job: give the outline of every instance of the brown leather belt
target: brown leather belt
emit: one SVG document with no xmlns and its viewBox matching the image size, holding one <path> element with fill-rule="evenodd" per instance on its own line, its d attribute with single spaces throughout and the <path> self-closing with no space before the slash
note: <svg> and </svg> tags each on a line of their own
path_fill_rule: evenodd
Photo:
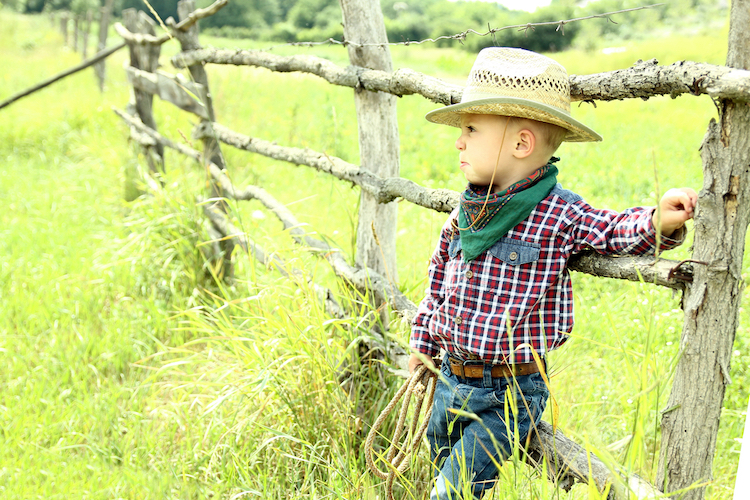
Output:
<svg viewBox="0 0 750 500">
<path fill-rule="evenodd" d="M 491 369 L 491 376 L 494 378 L 518 376 L 523 376 L 540 372 L 539 366 L 534 362 L 530 363 L 525 363 L 509 365 L 493 365 Z M 464 364 L 460 361 L 451 359 L 449 360 L 451 372 L 455 375 L 465 378 L 483 378 L 484 374 L 484 365 L 480 363 L 474 363 Z"/>
</svg>

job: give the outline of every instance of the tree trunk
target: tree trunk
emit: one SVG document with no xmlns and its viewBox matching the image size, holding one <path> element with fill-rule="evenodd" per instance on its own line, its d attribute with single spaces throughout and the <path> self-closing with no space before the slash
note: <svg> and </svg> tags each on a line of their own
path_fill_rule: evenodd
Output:
<svg viewBox="0 0 750 500">
<path fill-rule="evenodd" d="M 717 103 L 720 113 L 719 122 L 711 121 L 702 145 L 704 181 L 696 212 L 694 259 L 708 263 L 694 266 L 693 284 L 688 287 L 684 300 L 685 316 L 678 363 L 672 390 L 667 407 L 662 416 L 662 439 L 657 484 L 667 493 L 694 486 L 692 490 L 678 497 L 687 500 L 704 499 L 705 482 L 711 481 L 713 458 L 726 384 L 730 383 L 729 369 L 733 342 L 737 326 L 742 287 L 742 264 L 747 226 L 750 219 L 750 107 L 745 103 L 722 99 Z M 750 0 L 733 0 L 732 5 L 727 66 L 747 69 L 750 58 L 750 38 L 747 27 L 750 23 Z"/>
<path fill-rule="evenodd" d="M 396 98 L 390 94 L 368 91 L 358 86 L 355 90 L 355 102 L 359 134 L 360 162 L 362 167 L 384 178 L 399 176 L 399 139 L 397 119 Z M 387 278 L 393 285 L 398 281 L 396 265 L 395 247 L 397 228 L 397 206 L 395 202 L 381 204 L 371 195 L 362 191 L 358 219 L 356 264 L 371 268 Z M 340 0 L 343 15 L 345 40 L 355 43 L 347 46 L 351 65 L 392 72 L 392 65 L 382 13 L 379 0 Z M 363 46 L 361 44 L 384 44 Z"/>
</svg>

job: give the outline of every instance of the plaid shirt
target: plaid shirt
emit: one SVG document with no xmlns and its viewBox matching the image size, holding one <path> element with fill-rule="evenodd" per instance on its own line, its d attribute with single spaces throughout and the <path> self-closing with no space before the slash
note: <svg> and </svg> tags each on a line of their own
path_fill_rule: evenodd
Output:
<svg viewBox="0 0 750 500">
<path fill-rule="evenodd" d="M 541 356 L 563 344 L 573 328 L 573 291 L 566 263 L 572 255 L 589 248 L 603 254 L 622 254 L 639 255 L 653 253 L 656 246 L 656 235 L 651 220 L 654 207 L 631 208 L 621 213 L 591 207 L 577 195 L 558 186 L 526 218 L 489 249 L 467 264 L 462 259 L 458 232 L 452 229 L 451 222 L 456 216 L 456 210 L 445 224 L 429 267 L 427 292 L 412 323 L 411 348 L 428 356 L 436 356 L 442 348 L 458 359 L 480 359 L 489 364 L 532 362 L 532 348 Z M 684 240 L 684 230 L 675 232 L 676 239 L 662 237 L 661 250 L 674 248 Z"/>
</svg>

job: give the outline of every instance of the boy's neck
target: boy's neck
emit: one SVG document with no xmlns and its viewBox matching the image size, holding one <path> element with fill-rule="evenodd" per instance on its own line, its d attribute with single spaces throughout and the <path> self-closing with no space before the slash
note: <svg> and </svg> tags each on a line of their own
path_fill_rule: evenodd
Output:
<svg viewBox="0 0 750 500">
<path fill-rule="evenodd" d="M 535 167 L 528 167 L 524 168 L 523 165 L 514 171 L 515 175 L 504 180 L 500 183 L 493 185 L 491 191 L 493 193 L 501 192 L 506 190 L 513 185 L 531 176 L 535 172 L 547 165 L 549 158 L 539 166 Z M 530 161 L 527 165 L 533 165 Z"/>
</svg>

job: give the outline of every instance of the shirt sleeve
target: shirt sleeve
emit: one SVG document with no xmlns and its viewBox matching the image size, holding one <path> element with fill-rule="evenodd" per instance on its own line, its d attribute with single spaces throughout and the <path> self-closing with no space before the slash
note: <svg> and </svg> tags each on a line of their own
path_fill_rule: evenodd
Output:
<svg viewBox="0 0 750 500">
<path fill-rule="evenodd" d="M 657 239 L 657 234 L 652 222 L 652 216 L 656 207 L 640 207 L 630 208 L 622 212 L 603 209 L 595 209 L 583 201 L 578 201 L 572 205 L 568 212 L 571 219 L 572 253 L 577 253 L 583 250 L 590 248 L 601 254 L 630 255 L 644 255 L 653 254 L 658 246 L 660 251 L 668 250 L 679 246 L 684 240 L 686 232 L 684 227 L 676 231 L 669 237 L 662 236 Z"/>
<path fill-rule="evenodd" d="M 440 236 L 437 246 L 431 258 L 428 270 L 428 284 L 425 296 L 418 306 L 417 312 L 411 324 L 410 347 L 420 353 L 433 357 L 439 354 L 440 348 L 431 338 L 429 332 L 429 324 L 434 313 L 442 304 L 445 299 L 444 291 L 445 265 L 449 258 L 448 251 L 453 230 L 450 223 L 454 218 L 454 212 L 443 227 Z"/>
</svg>

